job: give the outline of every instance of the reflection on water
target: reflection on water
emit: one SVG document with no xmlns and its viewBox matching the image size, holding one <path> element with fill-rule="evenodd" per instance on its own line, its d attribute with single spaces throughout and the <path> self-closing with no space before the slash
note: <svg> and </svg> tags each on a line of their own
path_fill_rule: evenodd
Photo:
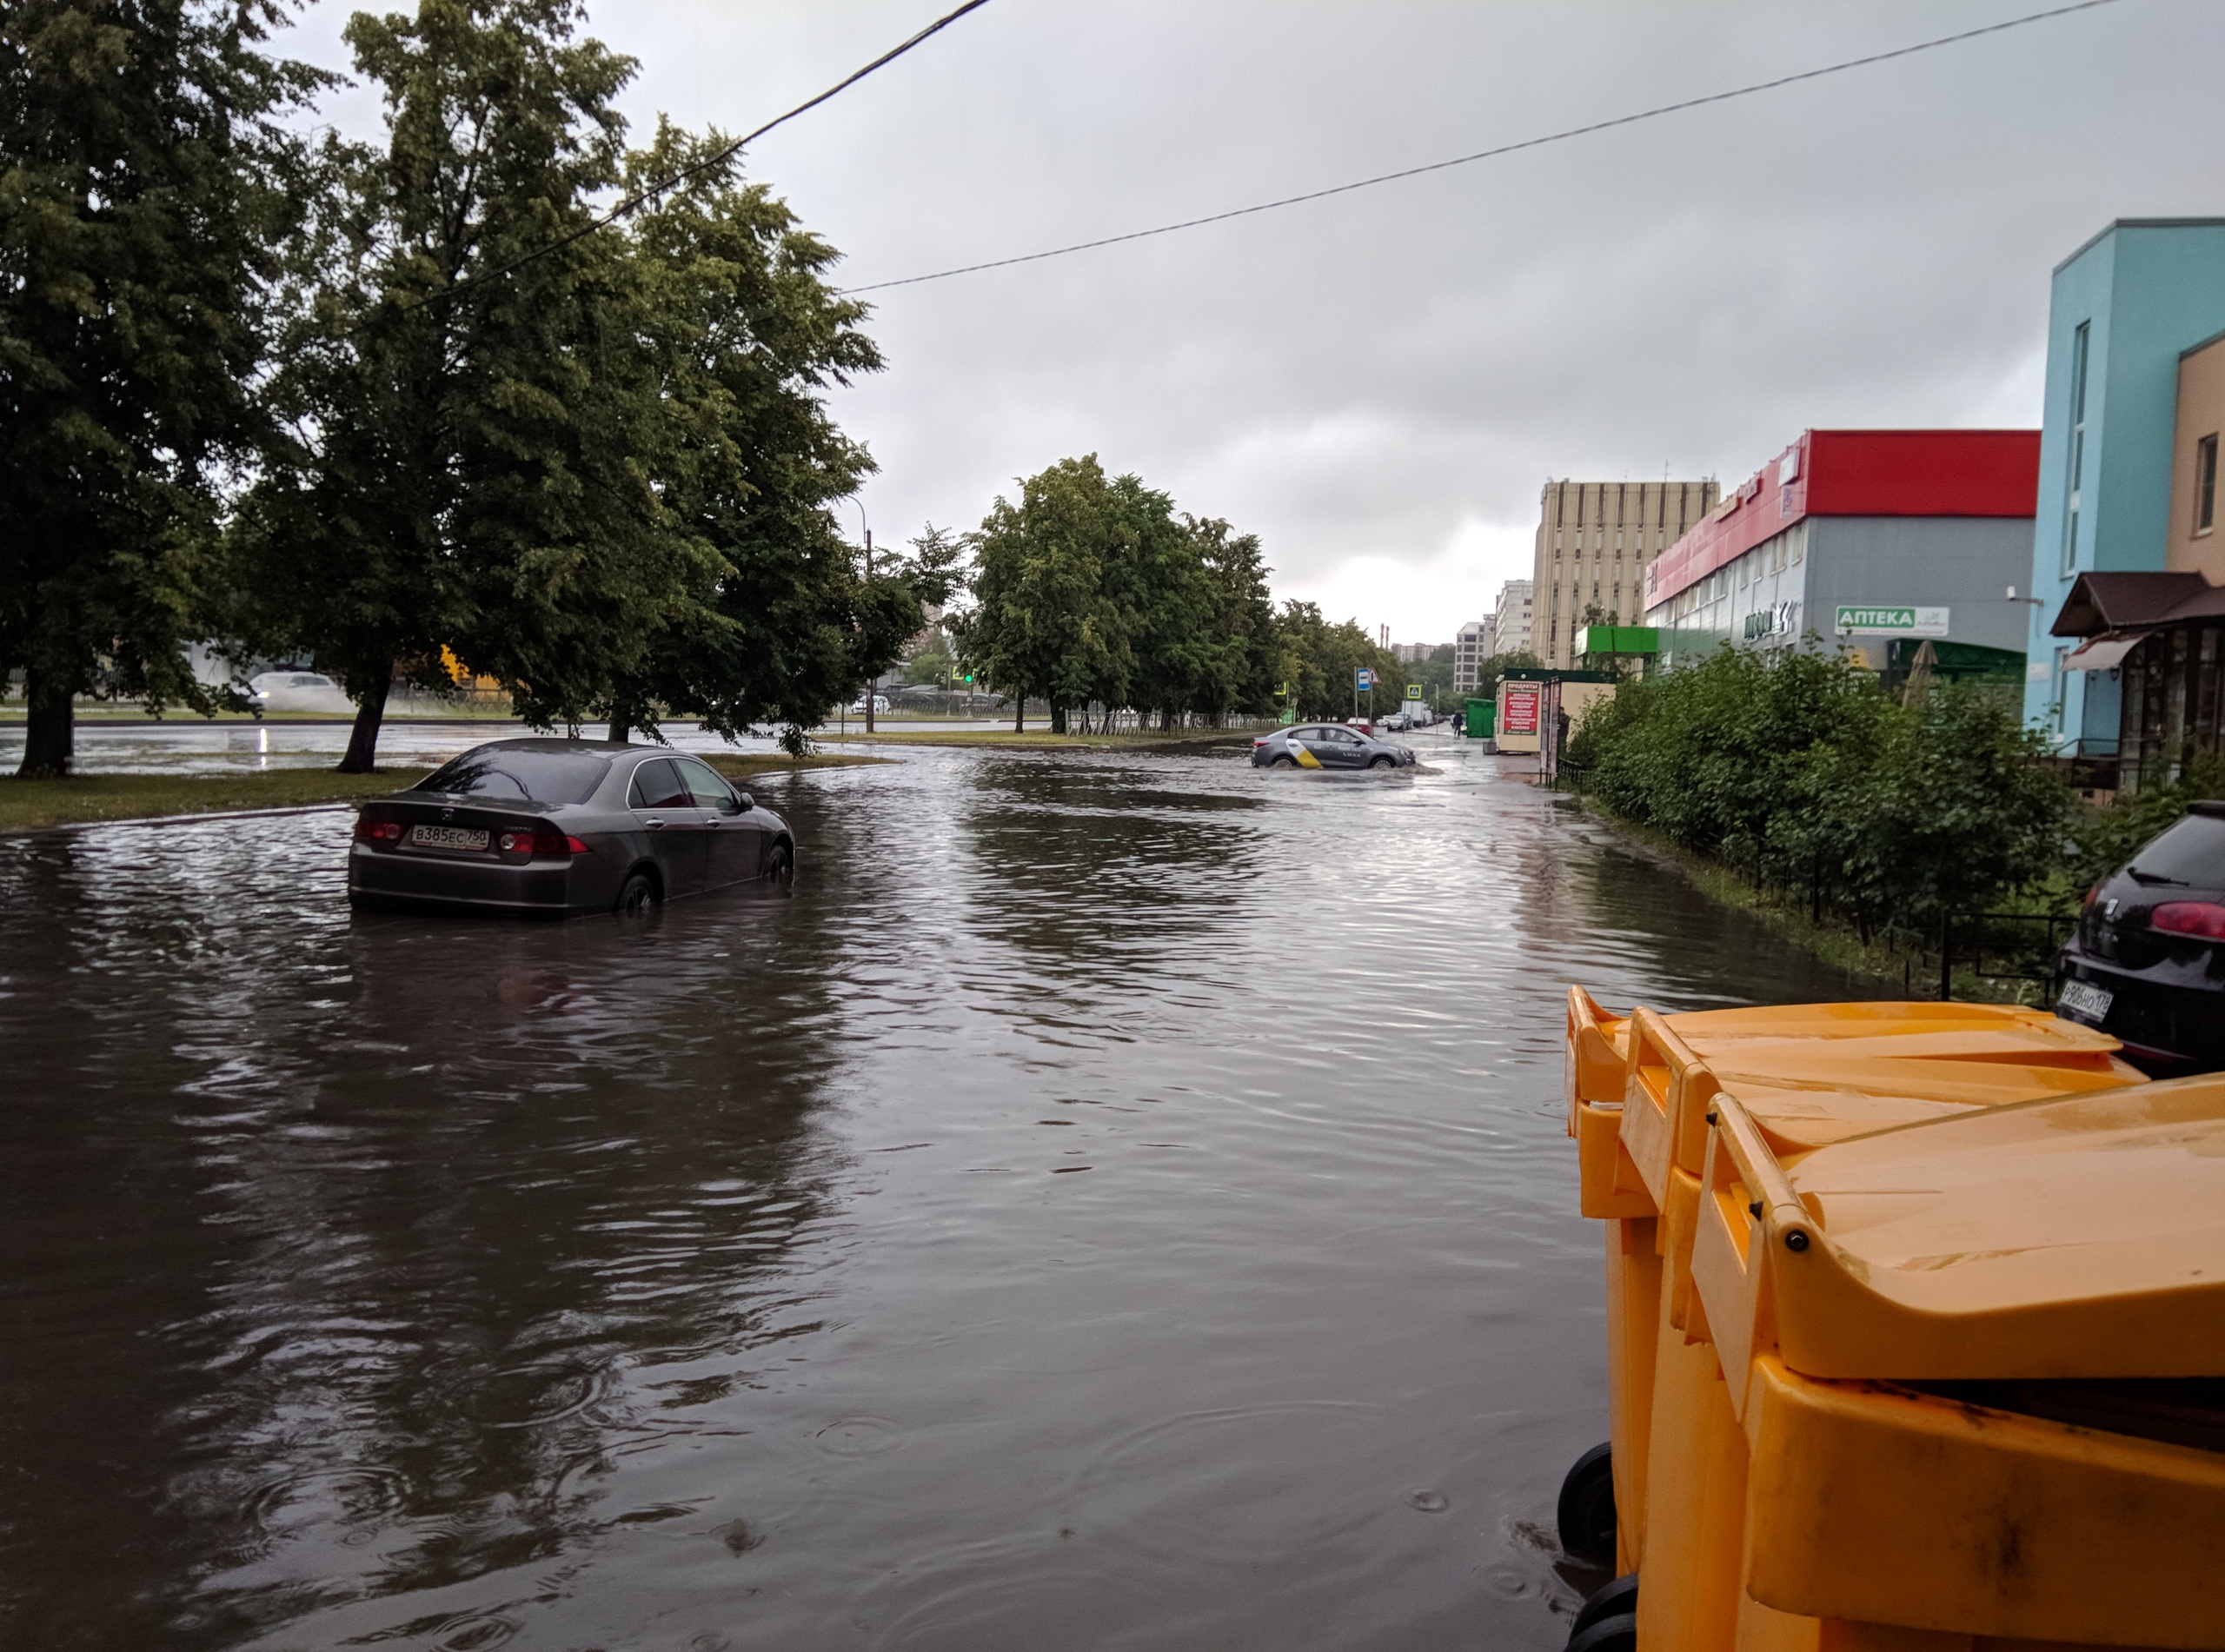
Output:
<svg viewBox="0 0 2225 1652">
<path fill-rule="evenodd" d="M 547 928 L 348 916 L 340 898 L 345 814 L 85 831 L 0 843 L 0 1025 L 11 1065 L 0 1166 L 9 1216 L 0 1642 L 45 1647 L 1252 1647 L 1559 1646 L 1570 1595 L 1543 1533 L 1565 1463 L 1604 1432 L 1597 1234 L 1577 1218 L 1558 1100 L 1560 996 L 1568 979 L 1669 1007 L 1844 991 L 1451 741 L 1429 742 L 1439 773 L 1376 782 L 1265 774 L 1231 760 L 918 753 L 899 767 L 812 772 L 759 784 L 804 846 L 797 883 L 676 905 L 640 933 L 598 919 Z"/>
</svg>

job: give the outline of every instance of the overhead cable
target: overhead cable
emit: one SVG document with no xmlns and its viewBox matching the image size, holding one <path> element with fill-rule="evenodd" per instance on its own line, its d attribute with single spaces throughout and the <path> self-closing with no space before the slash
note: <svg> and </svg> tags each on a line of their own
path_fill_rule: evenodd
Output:
<svg viewBox="0 0 2225 1652">
<path fill-rule="evenodd" d="M 1075 253 L 1169 234 L 1312 202 L 1537 148 L 1890 61 L 2118 3 L 2115 0 L 2078 0 L 2068 4 L 1898 48 L 1508 143 L 1470 154 L 1195 218 L 1026 254 L 846 289 L 852 295 L 879 291 L 1067 255 Z"/>
<path fill-rule="evenodd" d="M 408 308 L 433 302 L 496 280 L 539 258 L 568 246 L 617 221 L 696 176 L 720 166 L 758 138 L 826 102 L 899 58 L 966 16 L 988 3 L 988 0 L 968 0 L 817 95 L 767 122 L 713 154 L 638 190 L 574 230 L 496 268 L 425 295 Z"/>
</svg>

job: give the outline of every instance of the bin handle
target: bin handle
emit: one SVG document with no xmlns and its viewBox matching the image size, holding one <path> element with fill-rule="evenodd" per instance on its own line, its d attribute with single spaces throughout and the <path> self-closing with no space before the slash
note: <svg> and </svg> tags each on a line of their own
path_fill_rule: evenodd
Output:
<svg viewBox="0 0 2225 1652">
<path fill-rule="evenodd" d="M 1759 1129 L 1743 1106 L 1727 1092 L 1719 1092 L 1710 1099 L 1711 1121 L 1722 1144 L 1730 1153 L 1740 1181 L 1763 1208 L 1751 1213 L 1768 1229 L 1780 1231 L 1787 1249 L 1797 1253 L 1810 1248 L 1813 1218 L 1797 1194 Z"/>
</svg>

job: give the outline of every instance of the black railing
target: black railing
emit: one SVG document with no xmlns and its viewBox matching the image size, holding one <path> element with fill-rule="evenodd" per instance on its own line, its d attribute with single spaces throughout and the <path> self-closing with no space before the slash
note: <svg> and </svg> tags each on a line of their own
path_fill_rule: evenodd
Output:
<svg viewBox="0 0 2225 1652">
<path fill-rule="evenodd" d="M 1943 915 L 1940 931 L 1940 999 L 1951 999 L 1953 974 L 1957 965 L 1967 965 L 1972 974 L 1991 980 L 2036 982 L 2039 986 L 2042 1006 L 2052 1005 L 2057 985 L 2057 958 L 2062 943 L 2077 921 L 2076 916 L 2007 912 L 1949 912 Z"/>
</svg>

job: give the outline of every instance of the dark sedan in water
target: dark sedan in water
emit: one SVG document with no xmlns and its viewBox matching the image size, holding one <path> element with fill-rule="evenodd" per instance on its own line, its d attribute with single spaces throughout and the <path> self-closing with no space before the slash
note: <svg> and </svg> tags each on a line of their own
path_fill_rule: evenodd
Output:
<svg viewBox="0 0 2225 1652">
<path fill-rule="evenodd" d="M 760 878 L 785 878 L 794 872 L 794 844 L 785 821 L 735 789 L 701 760 L 654 747 L 551 739 L 522 739 L 492 742 L 460 756 L 414 787 L 367 802 L 358 815 L 349 861 L 349 899 L 356 909 L 436 911 L 558 918 L 607 912 L 639 914 L 663 900 Z"/>
<path fill-rule="evenodd" d="M 2225 1069 L 2225 802 L 2195 802 L 2190 813 L 2139 849 L 2129 864 L 2090 891 L 2076 929 L 2063 952 L 2057 1014 L 2109 1032 L 2124 1043 L 2126 1057 L 2158 1077 Z"/>
<path fill-rule="evenodd" d="M 1252 762 L 1256 766 L 1342 769 L 1388 769 L 1412 766 L 1416 760 L 1411 749 L 1345 724 L 1306 724 L 1278 730 L 1253 740 Z"/>
</svg>

